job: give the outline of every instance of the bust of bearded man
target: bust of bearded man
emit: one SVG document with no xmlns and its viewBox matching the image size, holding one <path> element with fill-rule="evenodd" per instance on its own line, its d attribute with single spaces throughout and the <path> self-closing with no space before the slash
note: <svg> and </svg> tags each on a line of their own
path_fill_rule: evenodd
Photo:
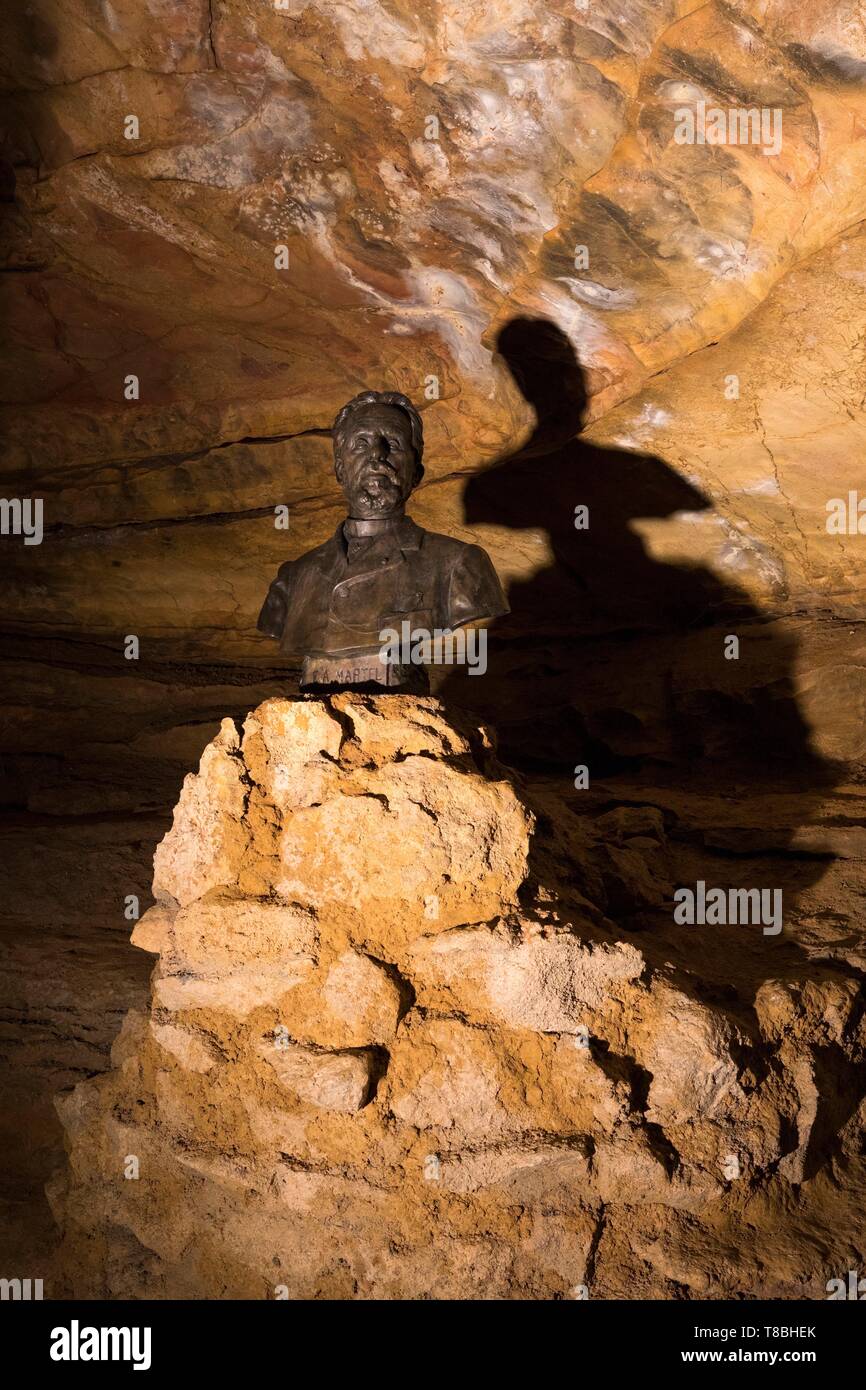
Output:
<svg viewBox="0 0 866 1390">
<path fill-rule="evenodd" d="M 270 588 L 257 623 L 260 631 L 278 640 L 282 653 L 302 658 L 301 686 L 349 688 L 370 685 L 403 690 L 427 690 L 428 684 L 424 668 L 391 658 L 383 648 L 383 632 L 418 633 L 453 632 L 468 625 L 478 626 L 509 611 L 499 579 L 487 553 L 478 546 L 421 528 L 404 513 L 407 500 L 424 475 L 422 417 L 406 396 L 395 392 L 366 391 L 352 399 L 338 413 L 332 429 L 336 476 L 346 496 L 348 516 L 324 544 L 282 565 Z"/>
</svg>

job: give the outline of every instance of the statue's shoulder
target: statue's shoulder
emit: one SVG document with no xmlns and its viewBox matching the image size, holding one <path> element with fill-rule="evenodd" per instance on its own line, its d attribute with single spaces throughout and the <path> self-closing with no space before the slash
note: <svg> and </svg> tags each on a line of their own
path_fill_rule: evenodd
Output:
<svg viewBox="0 0 866 1390">
<path fill-rule="evenodd" d="M 447 587 L 443 595 L 446 626 L 455 627 L 470 621 L 501 616 L 510 610 L 491 558 L 481 546 L 435 532 L 423 532 L 422 546 L 435 570 L 443 576 Z"/>
</svg>

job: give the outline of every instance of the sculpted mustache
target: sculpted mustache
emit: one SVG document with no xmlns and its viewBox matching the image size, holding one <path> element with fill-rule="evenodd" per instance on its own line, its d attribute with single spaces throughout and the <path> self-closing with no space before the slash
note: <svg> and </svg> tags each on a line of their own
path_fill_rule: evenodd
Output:
<svg viewBox="0 0 866 1390">
<path fill-rule="evenodd" d="M 389 481 L 397 481 L 398 477 L 397 470 L 389 465 L 379 463 L 365 466 L 361 471 L 360 476 L 362 481 L 371 478 L 383 478 Z"/>
</svg>

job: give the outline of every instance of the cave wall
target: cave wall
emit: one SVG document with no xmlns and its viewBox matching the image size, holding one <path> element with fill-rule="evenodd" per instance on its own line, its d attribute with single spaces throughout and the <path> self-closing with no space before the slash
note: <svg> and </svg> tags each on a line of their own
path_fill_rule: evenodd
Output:
<svg viewBox="0 0 866 1390">
<path fill-rule="evenodd" d="M 749 713 L 784 682 L 822 753 L 849 761 L 862 754 L 862 537 L 828 534 L 826 503 L 863 483 L 863 324 L 866 319 L 866 31 L 857 5 L 836 3 L 400 5 L 150 1 L 148 5 L 39 1 L 2 19 L 6 86 L 5 320 L 9 365 L 4 404 L 4 493 L 45 498 L 43 545 L 3 542 L 8 571 L 3 634 L 13 692 L 0 731 L 10 775 L 7 803 L 42 808 L 165 804 L 165 788 L 193 761 L 222 714 L 292 685 L 293 675 L 253 629 L 258 605 L 277 564 L 327 537 L 342 514 L 326 436 L 337 407 L 363 386 L 404 389 L 424 408 L 427 474 L 412 507 L 421 524 L 484 543 L 512 594 L 513 619 L 498 630 L 498 668 L 485 683 L 449 682 L 449 692 L 513 727 L 512 754 L 538 758 L 513 708 L 530 709 L 535 679 L 550 675 L 544 701 L 557 712 L 551 759 L 727 755 L 739 736 L 704 739 L 705 712 L 728 675 L 718 655 L 732 615 L 760 635 L 751 669 L 723 699 Z M 780 112 L 781 148 L 676 143 L 676 110 L 695 102 Z M 526 340 L 504 354 L 501 335 L 516 319 L 554 324 L 560 347 Z M 591 538 L 578 554 L 569 519 L 577 502 L 593 503 Z M 547 359 L 526 395 L 526 356 Z M 124 659 L 125 635 L 139 636 L 139 660 Z M 289 532 L 273 525 L 278 504 L 289 506 Z M 138 400 L 123 396 L 128 375 L 139 378 Z"/>
</svg>

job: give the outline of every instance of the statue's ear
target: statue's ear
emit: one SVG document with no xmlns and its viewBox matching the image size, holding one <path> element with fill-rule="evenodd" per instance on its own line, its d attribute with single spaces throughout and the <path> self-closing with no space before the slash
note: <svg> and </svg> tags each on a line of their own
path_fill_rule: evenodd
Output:
<svg viewBox="0 0 866 1390">
<path fill-rule="evenodd" d="M 334 473 L 337 481 L 342 487 L 344 470 L 342 461 L 339 455 L 335 455 Z"/>
<path fill-rule="evenodd" d="M 414 490 L 419 485 L 424 475 L 425 470 L 420 458 L 416 460 L 415 472 L 412 485 Z"/>
</svg>

